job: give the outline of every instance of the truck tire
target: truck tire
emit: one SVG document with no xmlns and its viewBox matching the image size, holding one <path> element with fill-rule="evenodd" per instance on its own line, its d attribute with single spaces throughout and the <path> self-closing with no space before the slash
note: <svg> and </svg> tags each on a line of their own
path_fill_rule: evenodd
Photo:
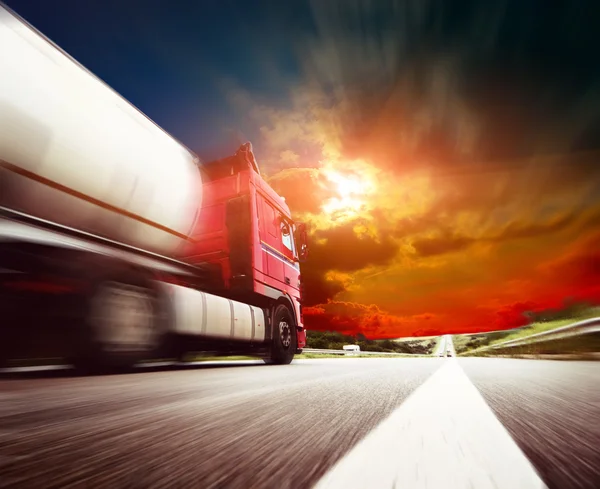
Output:
<svg viewBox="0 0 600 489">
<path fill-rule="evenodd" d="M 75 338 L 72 355 L 70 359 L 77 369 L 86 373 L 99 373 L 129 369 L 139 362 L 153 358 L 162 349 L 166 336 L 166 321 L 164 304 L 159 292 L 145 278 L 134 275 L 126 274 L 120 276 L 106 277 L 97 280 L 93 283 L 90 291 L 81 303 L 80 313 L 76 315 L 72 330 Z"/>
<path fill-rule="evenodd" d="M 276 364 L 281 365 L 286 364 L 290 364 L 293 359 L 297 346 L 296 328 L 293 316 L 289 309 L 286 305 L 280 304 L 275 307 L 272 317 L 272 340 L 270 356 L 264 362 L 268 364 Z"/>
</svg>

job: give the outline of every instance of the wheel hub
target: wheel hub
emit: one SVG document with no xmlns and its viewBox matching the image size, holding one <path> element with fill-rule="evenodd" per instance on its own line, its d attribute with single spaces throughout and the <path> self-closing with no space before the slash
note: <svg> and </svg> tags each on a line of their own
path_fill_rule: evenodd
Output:
<svg viewBox="0 0 600 489">
<path fill-rule="evenodd" d="M 287 321 L 283 320 L 279 322 L 280 339 L 282 346 L 287 349 L 290 347 L 292 339 L 292 333 L 289 325 Z"/>
</svg>

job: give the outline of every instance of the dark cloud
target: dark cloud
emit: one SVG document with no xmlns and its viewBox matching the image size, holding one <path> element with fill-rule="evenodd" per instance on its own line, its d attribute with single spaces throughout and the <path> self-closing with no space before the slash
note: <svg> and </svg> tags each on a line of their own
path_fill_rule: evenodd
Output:
<svg viewBox="0 0 600 489">
<path fill-rule="evenodd" d="M 510 224 L 497 235 L 488 240 L 498 242 L 516 239 L 532 238 L 556 232 L 561 230 L 573 224 L 579 217 L 577 213 L 572 213 L 563 215 L 544 223 L 525 223 L 514 222 Z"/>
<path fill-rule="evenodd" d="M 328 271 L 352 272 L 362 269 L 370 265 L 384 265 L 390 263 L 398 253 L 398 245 L 389 237 L 385 236 L 379 240 L 369 236 L 360 236 L 355 233 L 354 228 L 358 222 L 350 222 L 346 224 L 326 230 L 317 231 L 309 237 L 310 252 L 308 261 L 302 265 L 302 275 L 305 286 L 305 305 L 311 305 L 324 303 L 346 289 L 341 281 L 326 276 Z"/>
<path fill-rule="evenodd" d="M 423 257 L 438 255 L 463 250 L 477 243 L 499 243 L 512 240 L 535 238 L 562 230 L 576 223 L 580 216 L 576 213 L 571 213 L 562 215 L 543 223 L 533 222 L 527 223 L 516 221 L 509 224 L 497 233 L 486 236 L 481 236 L 477 238 L 455 234 L 445 231 L 439 236 L 428 238 L 418 238 L 413 240 L 412 244 L 417 254 Z"/>
<path fill-rule="evenodd" d="M 354 221 L 337 227 L 316 232 L 314 237 L 315 241 L 311 245 L 311 262 L 325 269 L 347 272 L 356 271 L 371 265 L 384 265 L 390 263 L 397 254 L 399 245 L 388 236 L 383 236 L 377 239 L 368 235 L 357 235 L 353 228 L 361 221 Z M 326 240 L 323 244 L 316 240 Z"/>
<path fill-rule="evenodd" d="M 457 236 L 448 236 L 446 237 L 442 237 L 418 239 L 414 240 L 412 244 L 418 254 L 423 257 L 427 257 L 462 250 L 475 243 L 475 239 Z"/>
<path fill-rule="evenodd" d="M 450 8 L 441 0 L 373 2 L 344 0 L 312 3 L 317 33 L 299 50 L 309 81 L 332 99 L 332 106 L 338 108 L 342 147 L 346 156 L 376 159 L 383 165 L 405 168 L 431 159 L 451 167 L 469 161 L 513 159 L 543 152 L 564 152 L 581 145 L 578 141 L 589 141 L 600 115 L 600 74 L 594 46 L 600 45 L 600 32 L 597 28 L 600 12 L 599 4 L 592 0 L 573 3 L 542 4 L 525 0 L 466 1 Z"/>
<path fill-rule="evenodd" d="M 308 262 L 303 264 L 302 269 L 302 280 L 304 285 L 303 304 L 307 306 L 311 306 L 324 303 L 333 298 L 339 293 L 345 290 L 344 284 L 340 280 L 325 279 L 327 269 L 321 267 L 310 259 Z"/>
</svg>

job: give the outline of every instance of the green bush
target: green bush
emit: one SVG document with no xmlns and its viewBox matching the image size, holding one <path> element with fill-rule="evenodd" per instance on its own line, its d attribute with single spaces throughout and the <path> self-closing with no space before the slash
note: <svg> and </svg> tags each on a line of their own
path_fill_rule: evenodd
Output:
<svg viewBox="0 0 600 489">
<path fill-rule="evenodd" d="M 403 342 L 398 342 L 391 339 L 377 340 L 370 340 L 360 334 L 355 336 L 347 335 L 337 332 L 328 331 L 324 332 L 318 331 L 307 331 L 307 348 L 341 350 L 344 345 L 355 344 L 359 346 L 361 351 L 372 352 L 382 352 L 412 354 L 430 354 L 437 342 L 433 340 L 422 340 L 416 339 Z"/>
</svg>

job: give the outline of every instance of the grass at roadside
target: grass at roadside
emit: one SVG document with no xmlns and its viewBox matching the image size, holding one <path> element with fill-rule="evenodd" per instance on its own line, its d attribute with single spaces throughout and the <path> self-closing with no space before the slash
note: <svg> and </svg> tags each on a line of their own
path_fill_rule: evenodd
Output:
<svg viewBox="0 0 600 489">
<path fill-rule="evenodd" d="M 474 339 L 476 335 L 458 334 L 452 336 L 453 345 L 457 353 L 460 353 L 467 350 L 468 343 Z"/>
<path fill-rule="evenodd" d="M 493 341 L 504 341 L 507 336 L 515 333 L 515 330 L 509 330 L 507 331 L 496 331 L 492 332 L 475 334 L 455 335 L 452 336 L 453 345 L 457 354 L 461 354 L 487 346 Z"/>
<path fill-rule="evenodd" d="M 576 317 L 551 321 L 537 322 L 518 329 L 492 332 L 472 335 L 457 335 L 453 337 L 455 348 L 458 354 L 467 354 L 472 351 L 485 347 L 509 341 L 525 338 L 540 333 L 560 328 L 587 319 L 600 316 L 600 308 L 591 308 Z"/>
<path fill-rule="evenodd" d="M 533 323 L 525 328 L 520 329 L 508 335 L 502 339 L 493 340 L 490 344 L 496 344 L 500 342 L 514 340 L 524 338 L 536 334 L 560 328 L 587 319 L 600 316 L 600 308 L 595 308 L 586 313 L 574 318 L 544 322 Z"/>
<path fill-rule="evenodd" d="M 476 350 L 469 353 L 469 355 L 478 356 L 498 356 L 532 358 L 560 358 L 561 356 L 567 359 L 598 360 L 600 352 L 600 333 L 593 333 L 585 335 L 574 336 L 536 342 L 530 342 L 523 345 L 510 348 L 501 348 L 492 350 L 486 349 Z"/>
<path fill-rule="evenodd" d="M 533 323 L 527 327 L 516 331 L 508 335 L 503 338 L 494 340 L 489 343 L 492 345 L 506 341 L 509 341 L 524 338 L 536 334 L 548 331 L 572 324 L 581 320 L 581 317 L 576 319 L 559 320 L 540 323 Z"/>
<path fill-rule="evenodd" d="M 401 338 L 393 340 L 396 343 L 403 343 L 412 348 L 415 354 L 422 354 L 426 356 L 432 354 L 436 348 L 441 338 L 442 337 L 437 337 L 421 337 Z"/>
</svg>

